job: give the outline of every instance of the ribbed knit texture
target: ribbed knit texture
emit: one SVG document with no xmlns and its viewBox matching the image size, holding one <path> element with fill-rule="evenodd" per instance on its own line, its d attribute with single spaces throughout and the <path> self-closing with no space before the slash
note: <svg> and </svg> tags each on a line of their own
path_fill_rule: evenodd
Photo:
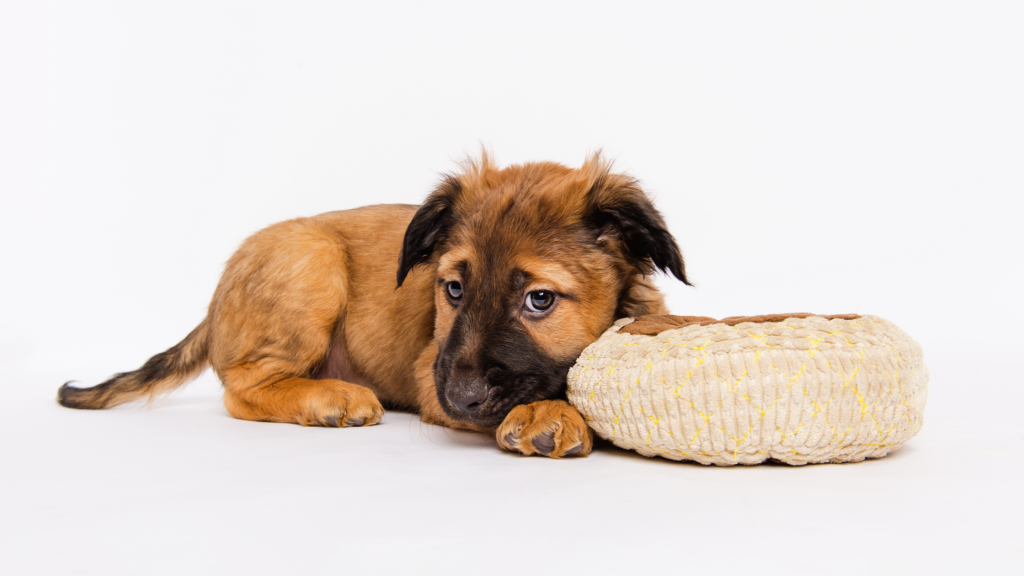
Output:
<svg viewBox="0 0 1024 576">
<path fill-rule="evenodd" d="M 771 459 L 789 464 L 852 462 L 885 456 L 916 435 L 922 426 L 929 376 L 920 345 L 892 323 L 876 316 L 829 320 L 814 316 L 775 322 L 690 326 L 669 330 L 655 336 L 619 334 L 617 329 L 633 319 L 620 320 L 584 351 L 568 375 L 568 398 L 599 436 L 644 455 L 719 465 L 756 464 Z"/>
</svg>

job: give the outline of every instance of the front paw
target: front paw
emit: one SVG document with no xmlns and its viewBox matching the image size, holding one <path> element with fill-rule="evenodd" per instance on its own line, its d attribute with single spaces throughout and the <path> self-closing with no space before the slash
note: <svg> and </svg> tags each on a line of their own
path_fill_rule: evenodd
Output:
<svg viewBox="0 0 1024 576">
<path fill-rule="evenodd" d="M 498 428 L 496 434 L 498 444 L 502 449 L 527 455 L 538 454 L 558 459 L 563 457 L 574 456 L 586 457 L 591 451 L 593 444 L 593 434 L 578 411 L 564 400 L 546 400 L 518 406 L 512 409 Z"/>
<path fill-rule="evenodd" d="M 339 380 L 323 380 L 324 386 L 308 399 L 306 409 L 299 414 L 298 423 L 305 426 L 348 427 L 358 427 L 375 425 L 382 420 L 384 409 L 374 393 L 369 388 Z"/>
</svg>

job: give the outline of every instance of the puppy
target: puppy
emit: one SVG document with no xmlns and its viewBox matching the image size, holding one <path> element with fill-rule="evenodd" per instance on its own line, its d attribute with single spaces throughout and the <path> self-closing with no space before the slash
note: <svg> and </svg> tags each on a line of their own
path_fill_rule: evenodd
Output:
<svg viewBox="0 0 1024 576">
<path fill-rule="evenodd" d="M 620 317 L 667 313 L 662 297 L 648 279 L 657 268 L 687 283 L 682 255 L 665 222 L 634 179 L 610 172 L 610 165 L 594 154 L 579 170 L 552 163 L 531 163 L 498 169 L 485 154 L 478 160 L 464 163 L 462 173 L 446 176 L 422 206 L 378 205 L 273 224 L 249 238 L 229 260 L 205 318 L 183 341 L 131 372 L 121 373 L 92 388 L 60 387 L 57 401 L 69 408 L 100 409 L 169 392 L 212 366 L 223 384 L 226 410 L 237 419 L 342 427 L 375 425 L 386 408 L 419 413 L 424 422 L 492 433 L 503 450 L 554 457 L 586 456 L 592 449 L 592 434 L 582 416 L 564 400 L 567 372 L 583 349 Z"/>
</svg>

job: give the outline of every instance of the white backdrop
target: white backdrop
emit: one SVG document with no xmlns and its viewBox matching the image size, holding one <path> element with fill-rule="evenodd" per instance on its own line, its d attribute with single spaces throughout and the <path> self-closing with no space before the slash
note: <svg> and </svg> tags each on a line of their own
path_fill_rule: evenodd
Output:
<svg viewBox="0 0 1024 576">
<path fill-rule="evenodd" d="M 542 570 L 666 564 L 674 569 L 759 563 L 760 570 L 798 571 L 825 562 L 836 571 L 916 566 L 1006 568 L 1024 552 L 1013 531 L 1021 511 L 1021 375 L 1012 371 L 1022 316 L 1020 196 L 1024 189 L 1024 11 L 1014 2 L 707 3 L 179 2 L 4 2 L 0 7 L 0 299 L 0 376 L 7 399 L 1 441 L 6 453 L 0 564 L 46 572 L 156 572 L 392 567 L 417 562 L 450 572 Z M 489 440 L 428 427 L 393 413 L 381 427 L 355 431 L 241 423 L 226 417 L 212 375 L 150 411 L 134 406 L 97 414 L 61 410 L 51 399 L 65 379 L 93 384 L 174 344 L 201 320 L 224 262 L 245 237 L 273 221 L 372 203 L 419 203 L 445 170 L 487 145 L 501 164 L 550 159 L 574 166 L 599 148 L 654 195 L 683 250 L 695 289 L 661 278 L 674 313 L 715 316 L 798 311 L 877 314 L 895 321 L 923 344 L 933 377 L 923 433 L 890 459 L 843 467 L 719 469 L 644 460 L 606 447 L 584 462 L 551 462 L 500 455 Z M 594 512 L 589 496 L 604 502 L 620 492 L 621 506 Z"/>
</svg>

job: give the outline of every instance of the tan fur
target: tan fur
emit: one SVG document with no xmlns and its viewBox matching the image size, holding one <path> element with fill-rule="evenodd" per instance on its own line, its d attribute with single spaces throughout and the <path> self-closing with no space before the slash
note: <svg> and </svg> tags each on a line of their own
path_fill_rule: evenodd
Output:
<svg viewBox="0 0 1024 576">
<path fill-rule="evenodd" d="M 519 406 L 513 409 L 497 431 L 496 436 L 499 446 L 507 450 L 528 455 L 540 454 L 555 458 L 578 455 L 585 456 L 591 452 L 593 445 L 593 434 L 580 413 L 564 400 L 547 400 Z M 551 447 L 540 445 L 546 436 Z"/>
<path fill-rule="evenodd" d="M 409 367 L 430 339 L 432 314 L 432 279 L 422 273 L 410 278 L 406 286 L 395 290 L 392 278 L 402 234 L 416 207 L 382 206 L 328 214 L 276 224 L 252 236 L 230 260 L 210 308 L 214 331 L 210 362 L 224 384 L 226 405 L 233 416 L 244 419 L 327 425 L 365 417 L 368 424 L 379 420 L 382 413 L 377 397 L 393 405 L 416 406 Z M 355 379 L 369 388 L 334 379 L 312 380 L 299 377 L 312 373 L 332 345 L 344 347 Z"/>
<path fill-rule="evenodd" d="M 496 278 L 486 280 L 513 300 L 538 289 L 565 295 L 545 319 L 519 318 L 531 340 L 550 358 L 571 362 L 585 346 L 597 339 L 624 308 L 652 314 L 667 314 L 662 297 L 645 276 L 653 267 L 636 270 L 615 234 L 581 242 L 585 212 L 596 194 L 636 195 L 632 181 L 611 173 L 596 155 L 576 171 L 554 163 L 525 164 L 498 170 L 486 155 L 464 164 L 454 211 L 459 216 L 442 246 L 423 263 L 413 267 L 397 290 L 395 279 L 406 230 L 417 211 L 417 206 L 375 206 L 286 221 L 266 228 L 247 239 L 229 261 L 211 302 L 207 319 L 148 376 L 128 372 L 90 390 L 62 388 L 60 402 L 71 407 L 100 408 L 165 391 L 193 376 L 208 361 L 224 384 L 226 410 L 239 419 L 344 427 L 379 423 L 385 406 L 418 412 L 425 422 L 458 428 L 496 432 L 482 425 L 449 417 L 435 388 L 434 362 L 458 315 L 446 298 L 444 282 L 462 281 L 460 270 L 489 270 Z M 496 431 L 499 447 L 524 454 L 587 455 L 592 447 L 592 435 L 578 412 L 562 400 L 542 400 L 513 408 Z M 525 234 L 508 215 L 552 223 L 551 228 Z M 530 281 L 520 289 L 500 285 L 501 274 L 516 270 Z M 467 336 L 466 350 L 484 343 Z M 601 184 L 617 189 L 606 193 Z"/>
</svg>

